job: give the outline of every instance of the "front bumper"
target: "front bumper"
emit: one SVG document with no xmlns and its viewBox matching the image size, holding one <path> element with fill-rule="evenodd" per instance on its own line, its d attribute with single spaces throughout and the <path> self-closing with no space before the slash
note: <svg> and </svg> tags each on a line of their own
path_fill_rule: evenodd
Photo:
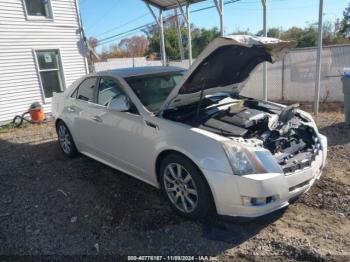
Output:
<svg viewBox="0 0 350 262">
<path fill-rule="evenodd" d="M 250 175 L 240 176 L 218 172 L 203 170 L 212 191 L 218 214 L 225 216 L 254 218 L 268 214 L 289 205 L 290 201 L 305 192 L 309 190 L 316 180 L 320 178 L 325 164 L 327 152 L 327 138 L 320 134 L 322 147 L 311 166 L 288 175 L 280 173 L 254 174 Z M 244 196 L 258 198 L 276 196 L 274 200 L 267 204 L 257 206 L 243 205 L 242 198 Z"/>
</svg>

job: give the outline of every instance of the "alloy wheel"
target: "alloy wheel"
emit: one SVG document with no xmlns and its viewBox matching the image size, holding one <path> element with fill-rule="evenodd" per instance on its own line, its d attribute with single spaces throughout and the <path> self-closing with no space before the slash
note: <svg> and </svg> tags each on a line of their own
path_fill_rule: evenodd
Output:
<svg viewBox="0 0 350 262">
<path fill-rule="evenodd" d="M 65 153 L 69 155 L 71 152 L 71 146 L 72 144 L 69 132 L 65 125 L 61 124 L 62 125 L 59 125 L 58 133 L 58 137 L 59 141 L 61 147 L 64 152 Z"/>
<path fill-rule="evenodd" d="M 181 165 L 177 163 L 171 163 L 166 166 L 164 173 L 164 184 L 166 192 L 170 200 L 178 210 L 179 209 L 181 212 L 190 213 L 196 209 L 198 202 L 198 193 L 197 188 L 193 179 L 190 173 Z"/>
</svg>

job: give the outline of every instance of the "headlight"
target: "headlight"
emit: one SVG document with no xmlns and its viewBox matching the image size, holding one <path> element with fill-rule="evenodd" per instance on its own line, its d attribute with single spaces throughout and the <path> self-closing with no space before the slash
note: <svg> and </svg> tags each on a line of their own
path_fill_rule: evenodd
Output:
<svg viewBox="0 0 350 262">
<path fill-rule="evenodd" d="M 259 172 L 260 173 L 266 173 L 262 170 L 261 169 L 261 165 L 257 166 L 256 160 L 254 160 L 254 157 L 250 151 L 244 147 L 242 147 L 237 144 L 233 142 L 225 142 L 223 143 L 222 143 L 224 150 L 227 156 L 233 171 L 235 175 L 239 175 L 252 174 Z"/>
<path fill-rule="evenodd" d="M 258 174 L 265 173 L 283 173 L 282 169 L 275 160 L 271 153 L 267 150 L 260 148 L 251 148 L 251 150 L 247 147 L 241 147 L 238 143 L 231 141 L 227 141 L 222 143 L 223 148 L 226 154 L 233 171 L 234 175 Z"/>
<path fill-rule="evenodd" d="M 297 110 L 297 111 L 301 117 L 309 121 L 309 125 L 315 129 L 316 133 L 318 132 L 318 128 L 315 121 L 312 116 L 308 113 L 304 111 L 300 110 Z"/>
</svg>

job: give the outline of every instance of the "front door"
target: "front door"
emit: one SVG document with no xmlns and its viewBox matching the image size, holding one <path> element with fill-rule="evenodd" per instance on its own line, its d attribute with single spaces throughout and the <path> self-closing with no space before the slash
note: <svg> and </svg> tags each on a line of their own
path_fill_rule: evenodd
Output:
<svg viewBox="0 0 350 262">
<path fill-rule="evenodd" d="M 152 142 L 155 136 L 154 129 L 146 125 L 142 117 L 138 112 L 135 106 L 131 105 L 131 109 L 127 112 L 121 112 L 108 109 L 108 105 L 111 100 L 118 96 L 127 96 L 121 85 L 116 79 L 109 77 L 101 77 L 97 88 L 96 103 L 99 108 L 95 117 L 100 120 L 95 124 L 95 128 L 93 132 L 93 139 L 95 148 L 103 158 L 107 162 L 112 164 L 125 172 L 133 174 L 144 180 L 151 180 L 151 174 L 146 174 L 145 169 L 145 164 L 143 164 L 144 155 L 148 150 L 152 150 L 154 142 Z"/>
</svg>

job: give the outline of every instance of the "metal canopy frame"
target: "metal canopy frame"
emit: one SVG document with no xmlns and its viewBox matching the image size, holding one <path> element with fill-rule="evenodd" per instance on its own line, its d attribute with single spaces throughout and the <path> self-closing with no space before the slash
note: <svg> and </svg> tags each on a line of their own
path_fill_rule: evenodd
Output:
<svg viewBox="0 0 350 262">
<path fill-rule="evenodd" d="M 266 102 L 268 99 L 268 91 L 267 84 L 268 86 L 267 79 L 267 62 L 264 62 L 263 65 L 263 98 Z M 267 8 L 268 0 L 261 0 L 262 5 L 263 9 L 263 33 L 264 37 L 267 37 Z"/>
<path fill-rule="evenodd" d="M 162 16 L 164 10 L 179 9 L 183 17 L 187 27 L 188 39 L 189 60 L 189 64 L 192 65 L 192 49 L 191 26 L 190 13 L 189 8 L 191 4 L 205 1 L 207 0 L 143 0 L 160 28 L 160 40 L 162 62 L 165 67 L 166 63 L 167 63 L 165 47 L 164 27 L 163 14 Z M 319 111 L 320 84 L 321 76 L 321 67 L 323 20 L 323 0 L 319 0 L 318 39 L 316 69 L 315 94 L 314 97 L 314 114 L 317 115 Z M 224 36 L 224 0 L 213 0 L 214 2 L 220 18 L 220 30 L 221 36 Z M 263 99 L 268 100 L 268 87 L 267 64 L 266 61 L 263 65 Z M 267 38 L 267 22 L 268 0 L 260 0 L 263 8 L 263 35 Z M 156 7 L 159 11 L 159 17 L 155 14 L 151 6 Z M 185 7 L 185 10 L 182 8 Z"/>
<path fill-rule="evenodd" d="M 314 114 L 318 116 L 319 110 L 320 90 L 321 70 L 321 64 L 322 50 L 323 30 L 323 0 L 319 0 L 319 8 L 318 29 L 318 44 L 317 48 L 316 69 L 316 76 L 315 87 L 314 106 Z"/>
<path fill-rule="evenodd" d="M 163 16 L 163 11 L 168 10 L 175 9 L 179 9 L 181 14 L 184 19 L 187 28 L 188 42 L 188 53 L 189 65 L 192 65 L 193 60 L 192 55 L 192 41 L 191 30 L 190 9 L 190 5 L 196 3 L 205 1 L 207 0 L 143 0 L 156 22 L 159 27 L 160 31 L 160 41 L 162 64 L 165 66 L 167 63 L 165 47 L 164 25 Z M 221 36 L 225 35 L 224 34 L 224 4 L 223 0 L 213 0 L 215 4 L 217 10 L 220 17 L 220 24 Z M 159 9 L 159 15 L 157 16 L 155 12 L 152 7 Z M 182 37 L 179 34 L 179 39 Z M 181 45 L 180 41 L 182 40 L 178 40 Z"/>
<path fill-rule="evenodd" d="M 205 1 L 207 0 L 142 0 L 145 2 L 153 6 L 158 9 L 167 10 L 169 10 L 177 8 L 179 3 L 182 5 L 192 4 Z"/>
</svg>

